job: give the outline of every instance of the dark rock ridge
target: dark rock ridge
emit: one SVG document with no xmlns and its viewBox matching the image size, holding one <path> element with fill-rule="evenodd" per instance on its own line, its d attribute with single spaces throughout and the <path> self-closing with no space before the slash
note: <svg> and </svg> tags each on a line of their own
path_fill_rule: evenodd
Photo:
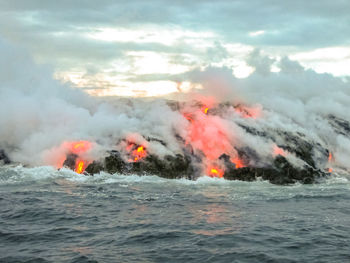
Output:
<svg viewBox="0 0 350 263">
<path fill-rule="evenodd" d="M 4 150 L 0 149 L 0 165 L 1 163 L 6 164 L 10 164 L 11 162 Z"/>
<path fill-rule="evenodd" d="M 94 174 L 103 171 L 113 174 L 114 173 L 127 174 L 150 175 L 156 175 L 165 178 L 174 179 L 179 178 L 183 178 L 194 179 L 192 175 L 196 174 L 194 167 L 191 162 L 191 158 L 178 154 L 174 156 L 167 155 L 162 159 L 154 155 L 148 155 L 143 159 L 137 162 L 125 162 L 118 151 L 110 151 L 108 156 L 101 161 L 95 161 L 88 165 L 85 172 L 89 174 Z"/>
<path fill-rule="evenodd" d="M 268 181 L 274 184 L 281 185 L 293 184 L 297 182 L 307 184 L 315 183 L 317 179 L 321 177 L 326 176 L 326 173 L 318 169 L 313 168 L 310 166 L 306 165 L 302 168 L 298 168 L 292 165 L 284 156 L 278 155 L 274 160 L 272 165 L 269 167 L 245 167 L 236 169 L 232 163 L 226 158 L 225 163 L 226 169 L 223 177 L 228 180 L 254 181 L 260 178 Z"/>
<path fill-rule="evenodd" d="M 164 178 L 173 179 L 183 178 L 192 179 L 197 179 L 200 175 L 200 170 L 196 167 L 196 163 L 192 161 L 192 157 L 180 155 L 172 156 L 168 155 L 161 159 L 154 155 L 149 155 L 138 162 L 125 162 L 118 151 L 111 151 L 108 156 L 101 161 L 94 161 L 86 168 L 85 173 L 91 175 L 104 171 L 110 173 L 146 175 L 156 175 Z M 274 184 L 281 185 L 293 184 L 297 182 L 305 184 L 317 183 L 317 179 L 328 174 L 307 164 L 301 168 L 295 167 L 284 157 L 280 155 L 276 157 L 271 165 L 267 167 L 250 167 L 236 168 L 227 155 L 222 155 L 220 158 L 224 163 L 226 169 L 223 177 L 227 180 L 253 181 L 260 178 L 268 181 Z"/>
<path fill-rule="evenodd" d="M 337 117 L 333 115 L 329 115 L 328 118 L 327 117 L 329 123 L 332 127 L 336 133 L 346 136 L 349 136 L 350 134 L 350 123 L 347 121 L 341 118 Z"/>
<path fill-rule="evenodd" d="M 78 155 L 71 153 L 72 154 L 68 154 L 65 161 L 64 160 L 63 166 L 64 166 L 71 169 L 72 170 L 74 170 L 75 169 L 76 161 L 78 157 Z"/>
<path fill-rule="evenodd" d="M 318 142 L 313 141 L 304 134 L 297 132 L 296 133 L 280 130 L 275 130 L 271 131 L 267 130 L 265 131 L 261 131 L 253 127 L 245 126 L 246 125 L 238 125 L 246 131 L 246 132 L 258 137 L 271 140 L 271 141 L 275 142 L 278 147 L 289 152 L 293 154 L 297 157 L 302 160 L 307 164 L 314 168 L 318 168 L 316 163 L 324 163 L 327 161 L 329 154 L 329 150 L 324 147 Z"/>
</svg>

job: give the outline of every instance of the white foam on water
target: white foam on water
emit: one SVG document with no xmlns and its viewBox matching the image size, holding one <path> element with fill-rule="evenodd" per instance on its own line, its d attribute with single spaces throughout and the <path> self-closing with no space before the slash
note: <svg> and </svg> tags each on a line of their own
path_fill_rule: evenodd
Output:
<svg viewBox="0 0 350 263">
<path fill-rule="evenodd" d="M 266 181 L 262 180 L 258 180 L 253 182 L 235 181 L 229 181 L 222 178 L 213 178 L 206 176 L 200 176 L 196 181 L 183 178 L 177 179 L 168 179 L 153 175 L 141 176 L 135 174 L 133 175 L 111 174 L 104 172 L 102 172 L 93 176 L 87 176 L 83 174 L 79 174 L 69 169 L 65 168 L 58 170 L 50 166 L 26 167 L 20 165 L 16 166 L 12 165 L 0 166 L 0 174 L 3 182 L 14 182 L 37 181 L 58 178 L 66 178 L 67 180 L 84 183 L 86 182 L 107 183 L 125 182 L 140 183 L 168 183 L 170 182 L 182 185 L 228 185 L 265 186 L 282 187 L 273 185 Z M 318 186 L 326 187 L 329 185 L 339 185 L 350 184 L 349 178 L 345 175 L 334 175 L 322 180 L 321 184 L 307 185 L 311 187 Z M 304 187 L 306 186 L 298 183 L 290 186 L 283 186 L 283 187 L 292 188 Z"/>
<path fill-rule="evenodd" d="M 61 179 L 76 185 L 87 185 L 94 186 L 98 185 L 112 189 L 118 192 L 120 188 L 127 189 L 135 194 L 142 192 L 148 196 L 154 197 L 158 194 L 164 194 L 168 196 L 176 192 L 187 195 L 191 198 L 203 198 L 212 200 L 213 202 L 222 201 L 232 202 L 242 200 L 249 202 L 271 201 L 300 200 L 311 200 L 317 198 L 341 198 L 344 194 L 348 195 L 350 188 L 350 184 L 347 179 L 333 178 L 323 181 L 322 183 L 309 185 L 296 184 L 288 186 L 273 185 L 265 181 L 244 182 L 242 181 L 228 181 L 223 179 L 211 178 L 200 178 L 196 181 L 184 179 L 166 179 L 155 176 L 121 175 L 115 174 L 101 173 L 94 176 L 85 176 L 66 169 L 57 171 L 49 167 L 26 168 L 22 167 L 16 167 L 17 175 L 11 177 L 4 181 L 0 179 L 0 186 L 11 185 L 20 189 L 25 188 L 27 184 L 38 184 L 38 190 L 41 184 L 47 184 L 51 181 L 63 185 Z M 53 188 L 48 191 L 60 191 L 59 189 Z M 89 194 L 95 194 L 94 192 Z"/>
<path fill-rule="evenodd" d="M 299 183 L 292 185 L 284 186 L 274 185 L 266 181 L 259 180 L 254 182 L 234 181 L 230 181 L 220 178 L 212 178 L 205 176 L 199 178 L 195 181 L 182 178 L 180 179 L 167 179 L 156 176 L 122 175 L 102 172 L 93 176 L 87 176 L 82 174 L 78 174 L 71 170 L 63 168 L 59 170 L 49 166 L 33 167 L 30 168 L 21 166 L 4 166 L 0 168 L 0 185 L 17 184 L 21 185 L 34 182 L 37 183 L 47 182 L 51 180 L 62 179 L 78 184 L 100 185 L 109 184 L 118 184 L 118 187 L 123 187 L 127 188 L 136 186 L 140 187 L 144 186 L 146 191 L 153 189 L 148 187 L 163 185 L 171 190 L 172 188 L 197 191 L 204 193 L 223 194 L 229 199 L 234 200 L 281 200 L 297 198 L 315 198 L 320 197 L 335 196 L 342 192 L 346 192 L 350 191 L 350 180 L 345 176 L 335 175 L 323 180 L 319 184 L 303 185 Z"/>
</svg>

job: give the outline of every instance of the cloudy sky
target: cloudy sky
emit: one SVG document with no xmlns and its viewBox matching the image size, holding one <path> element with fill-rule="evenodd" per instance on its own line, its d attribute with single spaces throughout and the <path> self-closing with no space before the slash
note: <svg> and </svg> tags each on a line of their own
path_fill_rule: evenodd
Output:
<svg viewBox="0 0 350 263">
<path fill-rule="evenodd" d="M 133 0 L 127 1 L 101 0 L 59 0 L 0 0 L 0 38 L 28 50 L 37 63 L 50 65 L 56 78 L 69 81 L 95 95 L 146 96 L 161 95 L 181 89 L 185 90 L 192 84 L 186 80 L 187 73 L 213 67 L 229 69 L 236 77 L 245 78 L 254 70 L 247 61 L 252 52 L 258 49 L 265 55 L 278 60 L 282 57 L 286 56 L 319 73 L 325 72 L 341 77 L 350 75 L 350 0 L 320 0 L 316 1 L 294 0 L 228 0 L 208 1 L 204 0 L 188 1 Z M 271 70 L 279 71 L 278 65 Z"/>
</svg>

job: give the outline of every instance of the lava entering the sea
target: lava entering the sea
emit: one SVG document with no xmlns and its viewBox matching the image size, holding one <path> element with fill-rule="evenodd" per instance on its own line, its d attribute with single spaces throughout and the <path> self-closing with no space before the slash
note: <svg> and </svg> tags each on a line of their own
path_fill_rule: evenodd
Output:
<svg viewBox="0 0 350 263">
<path fill-rule="evenodd" d="M 80 174 L 84 172 L 86 168 L 91 161 L 88 157 L 87 159 L 86 153 L 92 148 L 92 143 L 88 141 L 85 141 L 81 140 L 83 141 L 64 142 L 61 147 L 63 147 L 65 154 L 65 156 L 59 160 L 64 159 L 63 163 L 59 164 L 58 167 L 60 168 L 64 166 L 65 166 L 75 171 L 75 172 Z"/>
<path fill-rule="evenodd" d="M 217 167 L 209 167 L 208 172 L 207 170 L 207 175 L 210 177 L 214 178 L 214 177 L 218 178 L 222 178 L 224 174 L 224 171 L 221 169 Z"/>
<path fill-rule="evenodd" d="M 84 161 L 78 160 L 80 161 L 76 161 L 76 165 L 75 172 L 79 174 L 81 174 L 85 169 L 84 165 L 85 167 L 85 165 Z"/>
<path fill-rule="evenodd" d="M 216 114 L 209 114 L 210 109 L 218 107 L 218 108 L 212 112 L 220 111 L 220 105 L 215 106 L 215 102 L 211 100 L 210 105 L 206 103 L 199 103 L 194 106 L 187 107 L 182 114 L 189 122 L 187 136 L 184 143 L 191 146 L 195 153 L 202 157 L 205 163 L 217 162 L 222 155 L 224 154 L 230 157 L 229 159 L 235 166 L 235 168 L 241 168 L 246 166 L 243 161 L 239 156 L 234 146 L 234 138 L 232 135 L 232 130 L 229 123 Z M 260 108 L 248 107 L 240 104 L 239 110 L 241 118 L 252 118 L 254 119 L 260 116 Z M 211 177 L 223 177 L 224 170 L 213 167 L 215 168 L 206 169 L 205 174 Z"/>
</svg>

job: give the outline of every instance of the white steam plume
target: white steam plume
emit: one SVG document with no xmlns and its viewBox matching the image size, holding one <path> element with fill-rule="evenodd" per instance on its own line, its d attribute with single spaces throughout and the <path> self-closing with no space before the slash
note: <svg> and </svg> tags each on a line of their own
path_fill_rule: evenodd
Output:
<svg viewBox="0 0 350 263">
<path fill-rule="evenodd" d="M 47 67 L 36 65 L 29 56 L 17 48 L 0 41 L 0 129 L 0 149 L 4 149 L 12 160 L 30 165 L 57 165 L 57 156 L 64 153 L 62 142 L 85 140 L 91 141 L 94 146 L 88 158 L 95 159 L 104 155 L 106 150 L 117 149 L 118 140 L 128 138 L 139 144 L 145 143 L 146 136 L 161 139 L 166 145 L 155 140 L 148 142 L 148 151 L 161 156 L 182 152 L 175 134 L 185 139 L 195 135 L 196 131 L 191 130 L 191 124 L 182 114 L 191 107 L 189 103 L 178 111 L 172 110 L 164 99 L 156 99 L 149 101 L 138 99 L 124 99 L 104 101 L 91 97 L 80 91 L 52 79 L 52 73 Z M 317 142 L 334 153 L 336 165 L 349 169 L 350 147 L 349 137 L 335 133 L 326 118 L 330 114 L 349 120 L 348 110 L 350 102 L 350 89 L 348 81 L 325 74 L 318 74 L 311 70 L 306 70 L 297 63 L 284 58 L 280 61 L 264 58 L 255 50 L 247 62 L 257 70 L 246 79 L 236 79 L 228 69 L 209 68 L 187 74 L 184 78 L 201 84 L 205 89 L 198 91 L 205 97 L 211 96 L 213 107 L 221 102 L 229 101 L 233 104 L 246 104 L 249 111 L 261 116 L 254 118 L 242 118 L 242 114 L 231 106 L 213 116 L 204 116 L 199 112 L 191 112 L 197 120 L 203 119 L 200 133 L 204 136 L 205 141 L 191 139 L 195 149 L 204 150 L 202 145 L 212 143 L 210 151 L 214 153 L 218 144 L 230 155 L 236 156 L 236 147 L 249 147 L 255 150 L 260 157 L 270 156 L 276 143 L 272 139 L 250 135 L 242 126 L 254 127 L 259 130 L 272 130 L 281 129 L 295 133 L 299 132 L 307 135 L 309 139 Z M 226 139 L 214 141 L 209 138 L 224 133 Z M 280 72 L 270 72 L 272 63 L 279 64 Z M 205 125 L 205 121 L 210 121 L 210 125 Z"/>
</svg>

